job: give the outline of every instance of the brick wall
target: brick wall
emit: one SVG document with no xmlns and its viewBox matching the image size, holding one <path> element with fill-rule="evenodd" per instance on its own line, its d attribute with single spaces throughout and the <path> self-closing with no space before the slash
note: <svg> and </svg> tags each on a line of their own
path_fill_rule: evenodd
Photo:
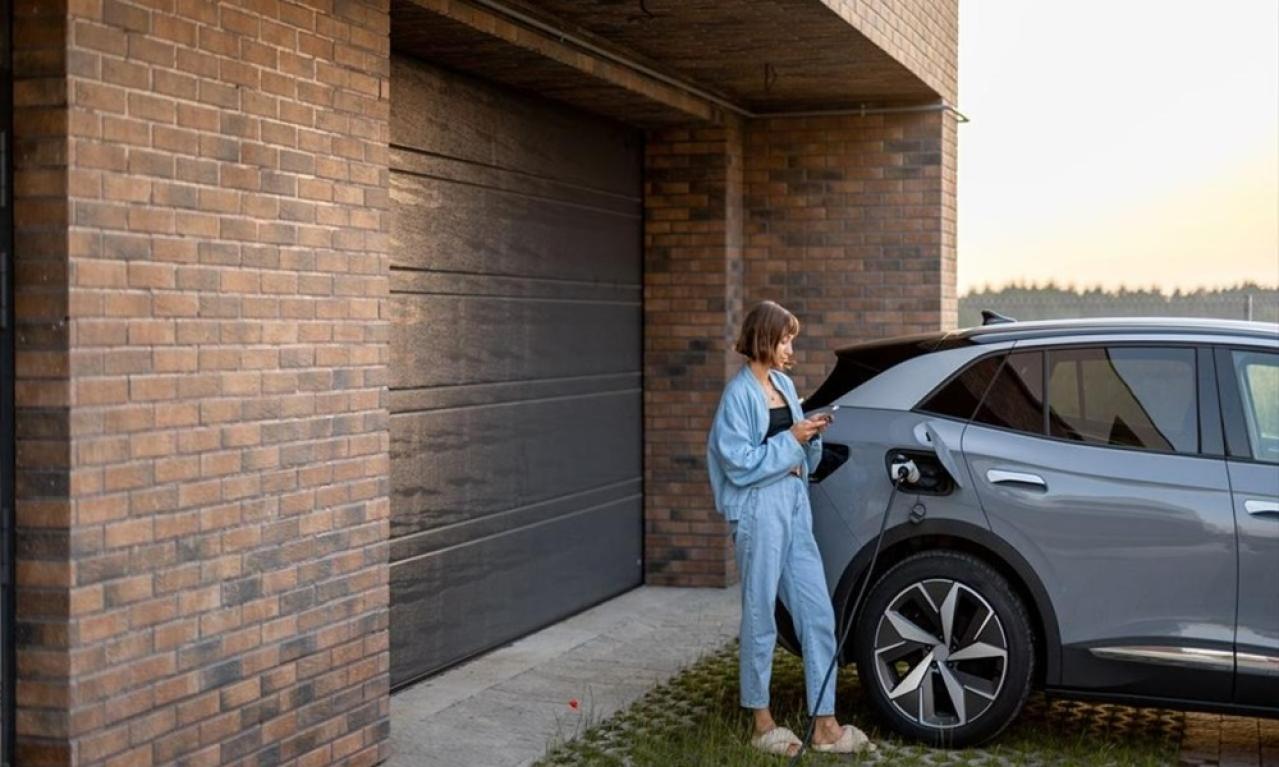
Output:
<svg viewBox="0 0 1279 767">
<path fill-rule="evenodd" d="M 279 0 L 142 2 L 72 0 L 65 10 L 51 3 L 23 3 L 18 38 L 28 48 L 18 89 L 19 345 L 19 754 L 23 764 L 373 764 L 385 755 L 387 726 L 387 418 L 385 404 L 387 265 L 383 215 L 387 204 L 388 4 L 386 0 L 295 3 Z"/>
<path fill-rule="evenodd" d="M 906 66 L 947 101 L 955 103 L 958 97 L 958 0 L 823 0 L 825 4 L 892 57 Z"/>
<path fill-rule="evenodd" d="M 833 365 L 833 349 L 865 340 L 955 326 L 953 117 L 941 112 L 918 113 L 767 120 L 750 123 L 746 136 L 746 196 L 745 301 L 748 306 L 761 299 L 777 300 L 797 315 L 803 326 L 796 348 L 797 365 L 791 373 L 802 396 L 819 386 Z"/>
<path fill-rule="evenodd" d="M 733 561 L 725 527 L 708 492 L 704 458 L 707 431 L 726 378 L 739 367 L 741 358 L 730 350 L 742 312 L 742 127 L 731 123 L 727 126 L 675 129 L 651 132 L 646 143 L 645 192 L 644 356 L 646 581 L 658 585 L 718 586 L 733 580 Z"/>
</svg>

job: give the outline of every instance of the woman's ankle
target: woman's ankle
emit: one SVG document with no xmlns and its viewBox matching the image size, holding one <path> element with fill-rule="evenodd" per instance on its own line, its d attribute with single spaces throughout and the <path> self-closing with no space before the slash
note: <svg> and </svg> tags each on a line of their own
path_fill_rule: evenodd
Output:
<svg viewBox="0 0 1279 767">
<path fill-rule="evenodd" d="M 753 713 L 753 723 L 756 734 L 762 734 L 770 730 L 774 729 L 777 725 L 771 714 L 770 709 L 752 709 Z"/>
</svg>

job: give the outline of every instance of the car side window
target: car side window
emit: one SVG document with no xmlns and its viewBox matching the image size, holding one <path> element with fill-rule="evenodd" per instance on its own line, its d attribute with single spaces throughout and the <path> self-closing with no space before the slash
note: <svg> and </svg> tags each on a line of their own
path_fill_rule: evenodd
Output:
<svg viewBox="0 0 1279 767">
<path fill-rule="evenodd" d="M 997 374 L 974 417 L 974 421 L 997 427 L 1008 428 L 1040 435 L 1044 434 L 1044 408 L 1043 355 L 1041 351 L 1011 353 Z"/>
<path fill-rule="evenodd" d="M 1256 460 L 1279 464 L 1279 354 L 1236 350 L 1231 354 L 1253 456 Z"/>
<path fill-rule="evenodd" d="M 1048 357 L 1049 433 L 1055 437 L 1094 444 L 1193 454 L 1199 452 L 1199 437 L 1195 350 L 1189 348 L 1116 346 L 1051 350 Z"/>
<path fill-rule="evenodd" d="M 939 389 L 919 406 L 920 410 L 967 421 L 971 419 L 984 394 L 998 371 L 1004 358 L 1004 354 L 996 354 L 974 361 L 964 370 Z"/>
</svg>

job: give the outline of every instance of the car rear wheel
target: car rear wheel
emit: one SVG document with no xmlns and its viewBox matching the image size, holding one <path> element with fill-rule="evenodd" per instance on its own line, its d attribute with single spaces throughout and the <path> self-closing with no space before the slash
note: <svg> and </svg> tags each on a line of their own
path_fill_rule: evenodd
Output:
<svg viewBox="0 0 1279 767">
<path fill-rule="evenodd" d="M 897 733 L 935 746 L 962 747 L 992 739 L 1016 717 L 1029 694 L 1034 662 L 1034 637 L 1024 605 L 1001 575 L 978 558 L 959 552 L 941 551 L 917 554 L 897 564 L 872 585 L 855 627 L 856 660 L 863 686 L 877 712 Z"/>
</svg>

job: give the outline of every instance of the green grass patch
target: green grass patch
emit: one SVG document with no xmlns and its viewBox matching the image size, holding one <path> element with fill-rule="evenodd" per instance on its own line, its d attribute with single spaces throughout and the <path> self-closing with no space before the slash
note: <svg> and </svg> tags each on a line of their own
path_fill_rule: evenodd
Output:
<svg viewBox="0 0 1279 767">
<path fill-rule="evenodd" d="M 863 698 L 854 668 L 842 669 L 836 698 L 840 720 L 861 726 L 880 747 L 877 752 L 849 757 L 810 753 L 802 760 L 805 765 L 881 764 L 905 767 L 939 765 L 987 766 L 1022 765 L 1152 767 L 1175 764 L 1185 718 L 1181 712 L 1046 699 L 1042 694 L 1034 694 L 1019 719 L 995 741 L 980 748 L 957 750 L 932 749 L 904 741 L 873 719 Z M 787 760 L 757 752 L 749 746 L 750 716 L 738 706 L 737 647 L 736 642 L 705 658 L 645 696 L 628 709 L 587 729 L 580 738 L 553 745 L 538 767 L 705 767 L 722 765 L 775 767 Z M 803 670 L 800 660 L 780 650 L 775 657 L 771 703 L 778 722 L 801 734 L 805 726 Z"/>
</svg>

